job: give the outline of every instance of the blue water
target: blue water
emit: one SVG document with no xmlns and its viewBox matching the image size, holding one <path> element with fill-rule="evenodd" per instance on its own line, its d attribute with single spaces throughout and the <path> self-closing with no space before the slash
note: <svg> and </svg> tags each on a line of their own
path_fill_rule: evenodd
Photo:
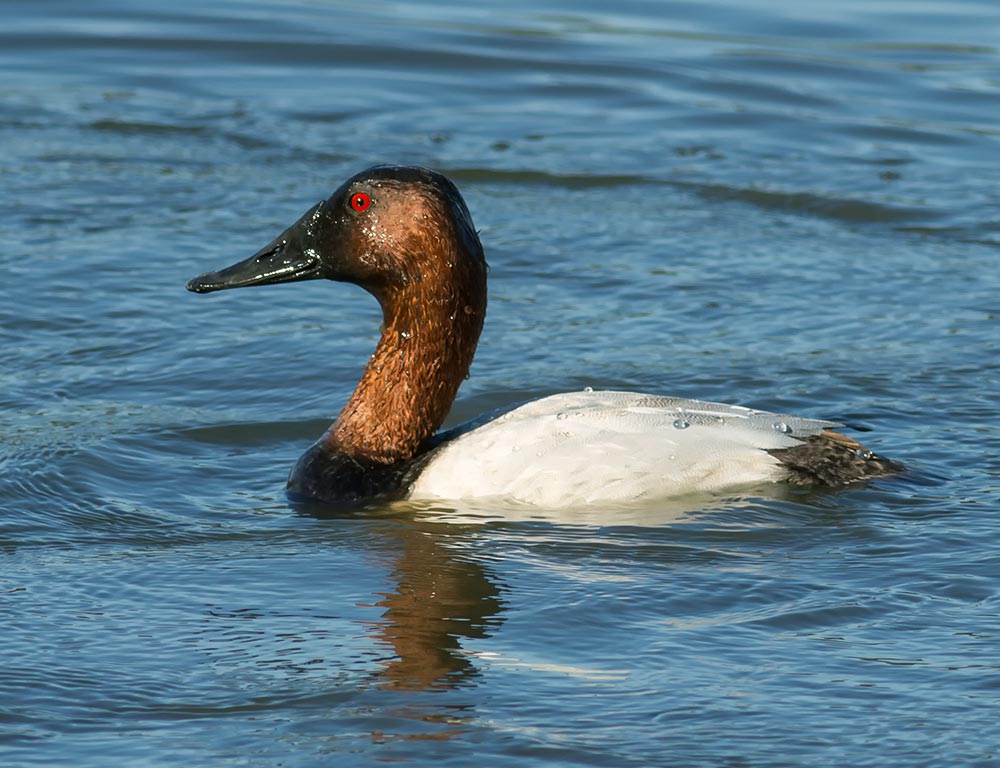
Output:
<svg viewBox="0 0 1000 768">
<path fill-rule="evenodd" d="M 1000 143 L 1000 16 L 992 0 L 793 3 L 782 0 L 683 2 L 340 3 L 317 0 L 143 3 L 6 0 L 0 8 L 0 659 L 0 764 L 14 766 L 679 766 L 1000 766 Z M 288 468 L 346 401 L 378 336 L 377 304 L 353 287 L 316 282 L 198 297 L 183 290 L 189 277 L 250 255 L 351 174 L 377 162 L 423 163 L 449 174 L 464 192 L 491 262 L 488 321 L 476 360 L 449 422 L 536 395 L 593 385 L 709 399 L 846 422 L 872 449 L 908 464 L 907 475 L 835 493 L 766 487 L 711 498 L 560 512 L 449 507 L 373 507 L 362 514 L 290 506 L 282 490 Z"/>
</svg>

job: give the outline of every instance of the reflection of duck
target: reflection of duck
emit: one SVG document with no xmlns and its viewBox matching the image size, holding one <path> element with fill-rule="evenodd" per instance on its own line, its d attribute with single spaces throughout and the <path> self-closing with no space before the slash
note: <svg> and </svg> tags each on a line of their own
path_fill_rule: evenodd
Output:
<svg viewBox="0 0 1000 768">
<path fill-rule="evenodd" d="M 290 474 L 289 487 L 295 496 L 333 502 L 352 502 L 372 498 L 450 499 L 497 497 L 550 506 L 672 496 L 764 481 L 840 485 L 902 469 L 829 428 L 834 424 L 713 403 L 622 392 L 575 392 L 545 397 L 436 435 L 470 366 L 485 316 L 487 264 L 468 210 L 456 187 L 443 175 L 417 167 L 375 167 L 349 178 L 329 199 L 316 205 L 274 241 L 245 262 L 193 279 L 187 287 L 194 292 L 321 278 L 356 283 L 371 292 L 381 304 L 385 322 L 381 339 L 354 393 L 327 434 L 304 454 Z"/>
<path fill-rule="evenodd" d="M 376 636 L 392 649 L 392 658 L 386 660 L 379 676 L 384 686 L 416 690 L 456 687 L 478 673 L 471 654 L 462 646 L 465 641 L 488 637 L 502 622 L 501 587 L 488 568 L 471 558 L 459 555 L 449 544 L 449 538 L 460 531 L 450 526 L 400 521 L 385 537 L 385 553 L 392 571 L 393 591 L 384 595 L 377 605 L 385 609 L 380 621 L 375 624 Z"/>
</svg>

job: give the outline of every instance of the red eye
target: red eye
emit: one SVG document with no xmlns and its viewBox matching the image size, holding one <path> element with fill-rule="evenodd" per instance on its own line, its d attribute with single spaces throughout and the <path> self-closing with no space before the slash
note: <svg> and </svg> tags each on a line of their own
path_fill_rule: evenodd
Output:
<svg viewBox="0 0 1000 768">
<path fill-rule="evenodd" d="M 358 212 L 363 212 L 370 208 L 372 202 L 371 198 L 368 194 L 361 192 L 355 194 L 351 197 L 350 204 L 353 209 Z"/>
</svg>

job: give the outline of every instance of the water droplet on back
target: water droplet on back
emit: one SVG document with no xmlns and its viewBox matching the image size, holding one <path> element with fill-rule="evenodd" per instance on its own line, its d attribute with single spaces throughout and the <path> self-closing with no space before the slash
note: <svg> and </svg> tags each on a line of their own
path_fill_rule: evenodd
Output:
<svg viewBox="0 0 1000 768">
<path fill-rule="evenodd" d="M 791 434 L 793 430 L 791 426 L 784 422 L 776 422 L 772 424 L 772 428 L 777 432 L 784 434 Z"/>
<path fill-rule="evenodd" d="M 564 412 L 561 412 L 557 413 L 557 419 L 560 420 L 565 420 L 568 416 L 568 414 Z"/>
<path fill-rule="evenodd" d="M 690 422 L 683 418 L 679 418 L 673 421 L 673 427 L 680 430 L 686 429 L 690 426 Z"/>
<path fill-rule="evenodd" d="M 858 448 L 856 451 L 856 455 L 863 460 L 867 461 L 873 458 L 874 454 L 866 449 L 862 448 Z"/>
<path fill-rule="evenodd" d="M 586 387 L 585 387 L 583 391 L 586 393 L 591 393 L 594 391 L 593 387 L 588 386 Z"/>
</svg>

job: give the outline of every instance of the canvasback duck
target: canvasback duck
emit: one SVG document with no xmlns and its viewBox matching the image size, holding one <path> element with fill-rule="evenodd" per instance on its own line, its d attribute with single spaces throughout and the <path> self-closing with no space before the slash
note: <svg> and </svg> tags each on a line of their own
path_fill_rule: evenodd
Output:
<svg viewBox="0 0 1000 768">
<path fill-rule="evenodd" d="M 456 186 L 442 174 L 418 167 L 376 166 L 355 175 L 252 257 L 225 269 L 196 277 L 186 287 L 198 294 L 245 286 L 323 279 L 353 283 L 367 289 L 380 303 L 384 317 L 381 337 L 357 387 L 327 433 L 304 453 L 291 471 L 287 486 L 293 498 L 350 504 L 377 499 L 449 500 L 495 498 L 550 507 L 667 497 L 769 481 L 836 486 L 897 472 L 902 468 L 832 429 L 833 423 L 708 402 L 627 392 L 589 390 L 543 397 L 438 433 L 471 364 L 486 314 L 488 268 L 471 216 Z"/>
</svg>

